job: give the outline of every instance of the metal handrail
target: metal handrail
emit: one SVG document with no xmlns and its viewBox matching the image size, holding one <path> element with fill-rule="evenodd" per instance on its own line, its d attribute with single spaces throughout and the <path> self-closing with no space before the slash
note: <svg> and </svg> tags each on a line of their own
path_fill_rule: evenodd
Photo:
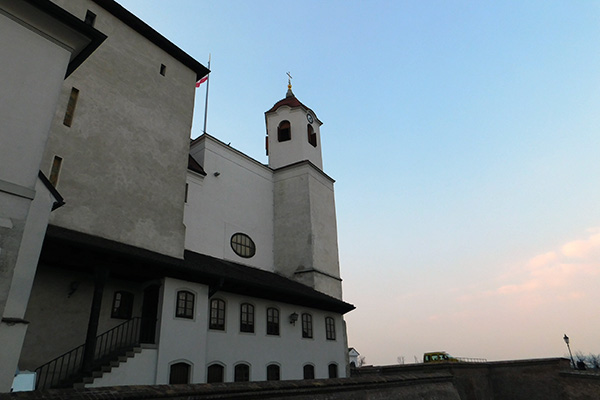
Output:
<svg viewBox="0 0 600 400">
<path fill-rule="evenodd" d="M 140 324 L 141 318 L 135 317 L 118 325 L 96 337 L 96 344 L 94 354 L 93 367 L 100 366 L 133 347 L 139 345 L 140 341 Z M 83 358 L 85 343 L 59 356 L 36 369 L 36 390 L 56 387 L 67 386 L 73 383 L 73 377 L 82 376 Z"/>
</svg>

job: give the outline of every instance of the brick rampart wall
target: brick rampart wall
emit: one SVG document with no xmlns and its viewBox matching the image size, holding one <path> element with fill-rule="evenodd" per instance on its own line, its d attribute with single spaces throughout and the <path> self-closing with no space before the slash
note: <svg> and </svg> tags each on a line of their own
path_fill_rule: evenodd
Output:
<svg viewBox="0 0 600 400">
<path fill-rule="evenodd" d="M 185 399 L 206 400 L 210 399 L 229 400 L 237 399 L 252 400 L 274 400 L 281 399 L 304 400 L 380 400 L 391 399 L 402 400 L 425 399 L 448 400 L 461 400 L 452 382 L 452 376 L 445 373 L 431 373 L 429 374 L 407 374 L 388 376 L 373 375 L 354 378 L 296 381 L 260 382 L 191 385 L 126 386 L 89 389 L 61 389 L 16 393 L 0 395 L 0 400 L 121 400 L 158 399 L 181 400 Z"/>
</svg>

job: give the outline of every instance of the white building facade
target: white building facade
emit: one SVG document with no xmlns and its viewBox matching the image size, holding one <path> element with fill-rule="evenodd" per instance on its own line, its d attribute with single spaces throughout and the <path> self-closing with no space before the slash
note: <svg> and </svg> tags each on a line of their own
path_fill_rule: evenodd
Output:
<svg viewBox="0 0 600 400">
<path fill-rule="evenodd" d="M 344 314 L 355 307 L 342 300 L 337 241 L 333 180 L 322 171 L 319 121 L 314 112 L 298 101 L 289 88 L 287 96 L 266 112 L 269 165 L 264 165 L 206 133 L 190 143 L 195 81 L 209 73 L 206 68 L 112 0 L 52 1 L 104 34 L 106 39 L 86 62 L 63 82 L 40 167 L 55 175 L 54 184 L 67 203 L 51 215 L 25 317 L 30 322 L 18 368 L 38 371 L 37 388 L 53 387 L 216 382 L 343 377 L 349 372 Z"/>
</svg>

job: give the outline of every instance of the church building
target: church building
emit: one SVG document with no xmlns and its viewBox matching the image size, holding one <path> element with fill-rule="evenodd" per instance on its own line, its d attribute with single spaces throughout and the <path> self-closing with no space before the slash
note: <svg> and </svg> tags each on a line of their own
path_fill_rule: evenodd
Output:
<svg viewBox="0 0 600 400">
<path fill-rule="evenodd" d="M 63 82 L 40 166 L 65 204 L 51 213 L 24 318 L 28 323 L 19 363 L 20 370 L 36 370 L 37 388 L 311 379 L 349 376 L 345 314 L 355 307 L 343 301 L 338 252 L 333 179 L 323 171 L 319 117 L 296 98 L 289 83 L 286 95 L 265 112 L 267 166 L 206 133 L 190 141 L 196 82 L 210 71 L 113 0 L 51 1 L 107 37 L 87 60 Z M 256 140 L 264 140 L 263 135 L 256 132 Z"/>
</svg>

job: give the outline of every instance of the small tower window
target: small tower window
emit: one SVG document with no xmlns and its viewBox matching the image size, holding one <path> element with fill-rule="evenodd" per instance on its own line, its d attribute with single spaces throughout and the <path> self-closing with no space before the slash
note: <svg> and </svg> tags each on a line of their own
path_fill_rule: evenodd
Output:
<svg viewBox="0 0 600 400">
<path fill-rule="evenodd" d="M 160 74 L 163 76 L 165 76 L 166 72 L 166 66 L 163 64 L 161 64 L 160 67 Z"/>
<path fill-rule="evenodd" d="M 317 147 L 317 136 L 311 124 L 308 124 L 307 127 L 308 138 L 308 142 L 314 147 Z"/>
<path fill-rule="evenodd" d="M 280 123 L 278 127 L 278 141 L 281 142 L 287 141 L 291 140 L 291 126 L 289 121 L 285 120 Z"/>
<path fill-rule="evenodd" d="M 93 27 L 95 23 L 96 18 L 96 14 L 92 12 L 89 10 L 87 10 L 84 22 L 89 25 Z"/>
<path fill-rule="evenodd" d="M 53 162 L 51 168 L 49 179 L 50 183 L 55 187 L 57 186 L 60 172 L 63 159 L 62 158 L 58 156 L 54 156 Z"/>
<path fill-rule="evenodd" d="M 63 123 L 66 126 L 71 127 L 72 123 L 77 102 L 79 91 L 78 89 L 73 87 L 68 101 L 67 107 L 64 118 Z"/>
</svg>

